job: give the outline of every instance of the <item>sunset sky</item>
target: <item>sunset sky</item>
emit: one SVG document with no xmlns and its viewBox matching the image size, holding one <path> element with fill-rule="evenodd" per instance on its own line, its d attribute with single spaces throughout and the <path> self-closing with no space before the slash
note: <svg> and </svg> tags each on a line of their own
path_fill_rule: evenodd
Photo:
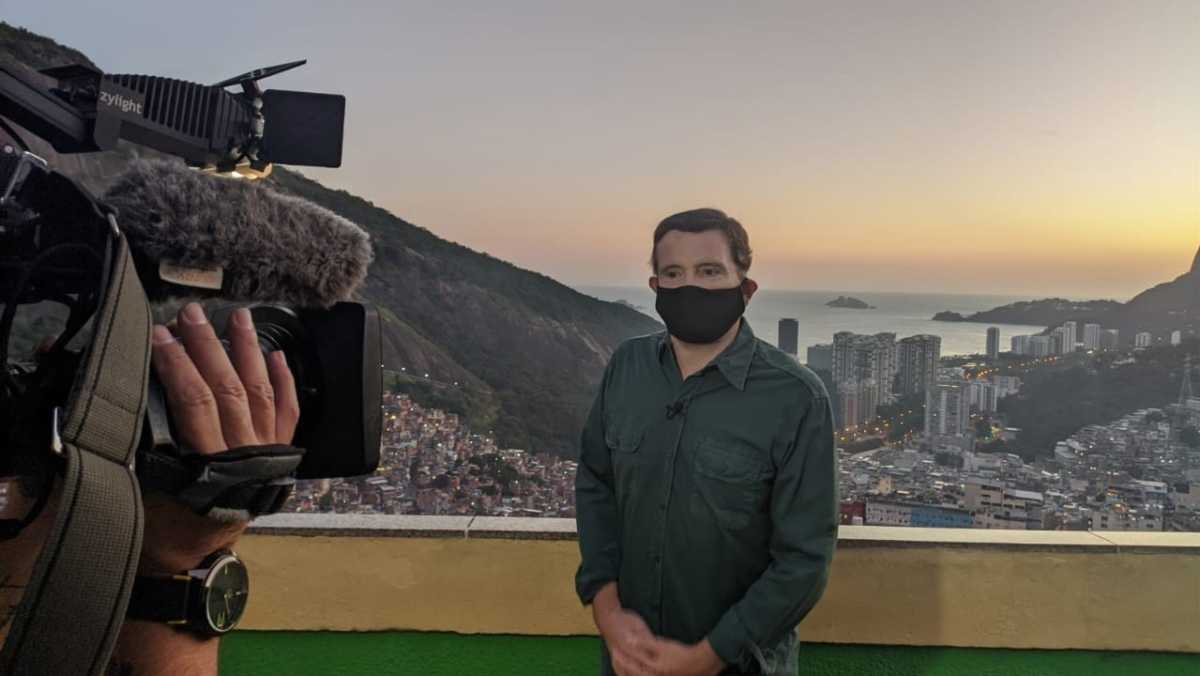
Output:
<svg viewBox="0 0 1200 676">
<path fill-rule="evenodd" d="M 766 288 L 921 291 L 1125 298 L 1186 271 L 1200 243 L 1200 2 L 856 2 L 852 3 L 550 2 L 105 2 L 81 9 L 79 2 L 0 0 L 0 18 L 82 50 L 109 72 L 143 72 L 211 82 L 257 67 L 305 57 L 310 65 L 267 82 L 270 87 L 340 92 L 349 98 L 343 169 L 306 172 L 360 195 L 437 234 L 572 284 L 644 284 L 652 228 L 665 215 L 686 208 L 717 205 L 746 224 L 757 256 L 753 274 Z"/>
</svg>

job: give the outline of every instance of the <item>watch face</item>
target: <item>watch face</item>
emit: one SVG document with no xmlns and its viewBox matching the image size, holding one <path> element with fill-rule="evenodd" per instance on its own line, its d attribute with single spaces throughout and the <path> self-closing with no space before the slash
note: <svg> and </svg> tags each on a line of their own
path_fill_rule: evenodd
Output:
<svg viewBox="0 0 1200 676">
<path fill-rule="evenodd" d="M 208 623 L 213 630 L 220 633 L 230 631 L 236 626 L 244 611 L 248 598 L 248 576 L 246 568 L 242 562 L 233 556 L 220 558 L 213 566 L 206 581 L 205 607 Z"/>
</svg>

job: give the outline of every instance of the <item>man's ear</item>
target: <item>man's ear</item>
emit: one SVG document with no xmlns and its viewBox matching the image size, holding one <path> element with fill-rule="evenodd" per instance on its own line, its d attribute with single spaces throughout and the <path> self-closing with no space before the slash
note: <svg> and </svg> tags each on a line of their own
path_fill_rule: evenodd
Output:
<svg viewBox="0 0 1200 676">
<path fill-rule="evenodd" d="M 746 304 L 749 302 L 758 289 L 758 285 L 756 281 L 747 277 L 742 282 L 741 287 Z"/>
<path fill-rule="evenodd" d="M 650 277 L 648 281 L 649 288 L 653 291 L 657 293 L 658 287 L 658 278 L 656 275 Z"/>
</svg>

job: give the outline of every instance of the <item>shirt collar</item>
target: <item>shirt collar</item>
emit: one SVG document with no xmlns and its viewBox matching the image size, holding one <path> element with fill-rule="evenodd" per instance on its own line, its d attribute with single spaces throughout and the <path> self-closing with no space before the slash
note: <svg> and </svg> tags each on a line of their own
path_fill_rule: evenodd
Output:
<svg viewBox="0 0 1200 676">
<path fill-rule="evenodd" d="M 740 391 L 744 390 L 746 382 L 756 349 L 757 341 L 748 322 L 742 317 L 740 328 L 734 340 L 706 369 L 715 367 L 730 384 Z M 670 345 L 670 340 L 668 332 L 664 331 L 658 337 L 658 354 L 660 362 L 664 360 Z"/>
</svg>

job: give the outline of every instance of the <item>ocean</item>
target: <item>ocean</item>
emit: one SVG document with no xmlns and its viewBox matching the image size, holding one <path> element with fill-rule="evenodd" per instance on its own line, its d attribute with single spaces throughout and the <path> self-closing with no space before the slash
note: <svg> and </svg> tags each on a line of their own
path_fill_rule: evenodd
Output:
<svg viewBox="0 0 1200 676">
<path fill-rule="evenodd" d="M 747 308 L 746 316 L 757 337 L 777 346 L 778 322 L 780 318 L 796 318 L 799 324 L 799 359 L 805 361 L 807 346 L 832 342 L 833 333 L 841 331 L 869 334 L 888 331 L 897 333 L 897 339 L 917 334 L 930 334 L 942 336 L 942 356 L 986 353 L 986 332 L 989 325 L 1000 328 L 1000 351 L 1010 350 L 1010 336 L 1037 333 L 1042 326 L 932 321 L 937 312 L 948 310 L 966 315 L 1029 298 L 1011 296 L 910 293 L 890 292 L 800 291 L 763 290 L 754 296 Z M 608 301 L 624 300 L 655 319 L 659 319 L 654 309 L 655 296 L 648 287 L 576 287 L 582 293 Z M 876 307 L 870 310 L 831 308 L 824 304 L 842 295 L 858 298 Z"/>
</svg>

